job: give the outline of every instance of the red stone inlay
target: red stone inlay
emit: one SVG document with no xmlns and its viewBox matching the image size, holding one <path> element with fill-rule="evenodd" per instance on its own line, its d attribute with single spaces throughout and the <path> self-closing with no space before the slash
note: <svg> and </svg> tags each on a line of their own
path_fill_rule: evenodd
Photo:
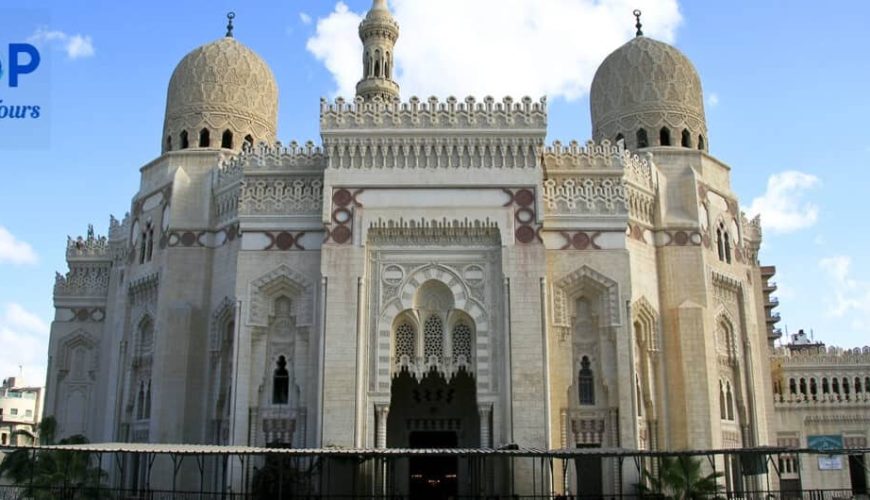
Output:
<svg viewBox="0 0 870 500">
<path fill-rule="evenodd" d="M 188 247 L 193 245 L 196 241 L 196 235 L 192 232 L 189 231 L 182 234 L 181 238 L 181 242 L 183 246 L 187 246 Z"/>
<path fill-rule="evenodd" d="M 333 201 L 336 205 L 341 206 L 346 206 L 353 201 L 353 196 L 348 190 L 344 189 L 340 189 L 334 192 Z"/>
<path fill-rule="evenodd" d="M 588 235 L 582 232 L 578 232 L 573 236 L 572 243 L 574 248 L 582 250 L 587 248 L 591 241 Z"/>
<path fill-rule="evenodd" d="M 536 234 L 534 229 L 528 226 L 522 226 L 517 229 L 515 233 L 516 239 L 522 243 L 528 243 L 532 242 L 535 238 Z"/>
<path fill-rule="evenodd" d="M 526 189 L 522 189 L 514 195 L 514 200 L 519 206 L 526 207 L 531 205 L 534 201 L 534 195 L 531 191 Z"/>
<path fill-rule="evenodd" d="M 332 232 L 332 240 L 339 244 L 343 244 L 349 241 L 352 235 L 351 230 L 344 226 L 337 226 Z"/>
<path fill-rule="evenodd" d="M 293 237 L 290 233 L 286 232 L 282 232 L 277 235 L 276 242 L 277 247 L 281 250 L 288 250 L 293 246 L 295 241 Z"/>
<path fill-rule="evenodd" d="M 677 245 L 682 246 L 686 245 L 688 243 L 689 237 L 687 233 L 683 231 L 678 231 L 674 236 L 674 240 Z"/>
</svg>

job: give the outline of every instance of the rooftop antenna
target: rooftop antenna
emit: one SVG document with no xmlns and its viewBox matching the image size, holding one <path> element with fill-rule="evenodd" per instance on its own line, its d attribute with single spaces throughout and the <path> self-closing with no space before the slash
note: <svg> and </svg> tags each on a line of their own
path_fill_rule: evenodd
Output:
<svg viewBox="0 0 870 500">
<path fill-rule="evenodd" d="M 227 29 L 226 35 L 224 36 L 231 38 L 233 37 L 233 20 L 235 17 L 235 13 L 231 11 L 229 12 L 228 12 L 226 16 L 228 20 Z"/>
<path fill-rule="evenodd" d="M 640 18 L 642 14 L 641 10 L 637 9 L 633 10 L 633 14 L 636 18 L 636 23 L 635 27 L 637 28 L 636 35 L 636 37 L 640 37 L 643 36 L 642 25 Z"/>
</svg>

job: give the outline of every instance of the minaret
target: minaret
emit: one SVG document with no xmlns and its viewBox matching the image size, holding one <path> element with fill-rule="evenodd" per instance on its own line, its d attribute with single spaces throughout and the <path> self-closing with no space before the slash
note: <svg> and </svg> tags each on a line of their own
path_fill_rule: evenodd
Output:
<svg viewBox="0 0 870 500">
<path fill-rule="evenodd" d="M 399 86 L 393 79 L 394 66 L 393 49 L 399 34 L 399 26 L 388 9 L 386 0 L 373 0 L 373 4 L 365 19 L 361 23 L 359 27 L 359 35 L 363 43 L 363 77 L 357 85 L 357 95 L 367 100 L 380 96 L 384 101 L 391 102 L 399 97 Z"/>
</svg>

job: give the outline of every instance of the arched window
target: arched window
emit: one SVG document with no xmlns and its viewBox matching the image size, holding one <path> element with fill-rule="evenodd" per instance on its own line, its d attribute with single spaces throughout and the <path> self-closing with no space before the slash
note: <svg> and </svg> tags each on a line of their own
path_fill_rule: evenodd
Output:
<svg viewBox="0 0 870 500">
<path fill-rule="evenodd" d="M 850 386 L 849 379 L 847 378 L 843 378 L 842 381 L 843 393 L 846 399 L 849 399 L 850 391 Z"/>
<path fill-rule="evenodd" d="M 817 382 L 815 378 L 811 378 L 810 381 L 810 393 L 812 397 L 813 400 L 816 400 L 818 391 Z"/>
<path fill-rule="evenodd" d="M 622 140 L 624 145 L 624 136 L 622 133 L 618 133 L 615 138 L 615 144 L 619 144 L 620 140 L 621 142 Z"/>
<path fill-rule="evenodd" d="M 167 136 L 166 141 L 166 151 L 171 151 L 172 149 L 172 143 L 171 136 Z"/>
<path fill-rule="evenodd" d="M 424 325 L 424 333 L 423 337 L 424 343 L 424 358 L 426 363 L 429 363 L 434 356 L 436 362 L 441 363 L 443 351 L 443 323 L 439 316 L 432 314 L 426 321 Z"/>
<path fill-rule="evenodd" d="M 790 394 L 797 394 L 797 387 L 796 382 L 794 378 L 790 378 L 789 381 L 789 390 Z"/>
<path fill-rule="evenodd" d="M 724 261 L 725 257 L 724 244 L 723 235 L 724 229 L 720 223 L 716 230 L 716 235 L 718 255 L 720 261 Z"/>
<path fill-rule="evenodd" d="M 727 415 L 727 419 L 731 421 L 735 420 L 734 415 L 734 409 L 733 396 L 731 387 L 730 382 L 726 382 L 726 399 Z"/>
<path fill-rule="evenodd" d="M 148 419 L 150 418 L 151 410 L 151 380 L 149 379 L 146 392 L 145 399 L 145 408 L 144 410 L 145 418 Z"/>
<path fill-rule="evenodd" d="M 145 391 L 144 382 L 140 381 L 139 389 L 138 393 L 136 415 L 137 420 L 141 420 L 144 418 L 145 396 Z"/>
<path fill-rule="evenodd" d="M 807 387 L 806 380 L 802 377 L 799 381 L 799 390 L 802 395 L 806 396 L 807 394 Z"/>
<path fill-rule="evenodd" d="M 824 394 L 828 394 L 830 393 L 829 382 L 827 378 L 828 377 L 823 377 L 822 380 L 822 393 Z"/>
<path fill-rule="evenodd" d="M 685 129 L 682 131 L 681 144 L 683 147 L 690 148 L 691 146 L 691 135 L 688 129 Z"/>
<path fill-rule="evenodd" d="M 225 130 L 222 136 L 221 147 L 225 149 L 233 149 L 233 133 L 229 130 Z"/>
<path fill-rule="evenodd" d="M 285 358 L 283 355 L 278 358 L 274 372 L 273 381 L 273 391 L 272 404 L 288 404 L 289 398 L 289 373 L 286 367 L 287 363 Z"/>
<path fill-rule="evenodd" d="M 409 322 L 404 322 L 396 328 L 395 341 L 395 350 L 396 362 L 403 364 L 413 362 L 415 358 L 416 344 L 415 328 Z M 408 358 L 403 361 L 403 356 Z"/>
<path fill-rule="evenodd" d="M 855 377 L 854 381 L 855 391 L 856 394 L 862 392 L 862 386 L 860 377 Z"/>
<path fill-rule="evenodd" d="M 377 79 L 381 77 L 381 54 L 379 50 L 375 50 L 375 60 L 374 75 Z"/>
<path fill-rule="evenodd" d="M 147 242 L 145 259 L 150 262 L 152 258 L 153 253 L 154 239 L 154 229 L 151 223 L 149 222 L 146 227 L 146 236 Z"/>
<path fill-rule="evenodd" d="M 864 382 L 864 389 L 866 392 L 870 392 L 870 377 L 865 377 Z"/>
<path fill-rule="evenodd" d="M 636 134 L 636 140 L 638 148 L 644 148 L 648 147 L 649 143 L 647 133 L 645 129 L 639 129 Z"/>
<path fill-rule="evenodd" d="M 720 379 L 719 384 L 719 393 L 720 415 L 720 419 L 724 421 L 727 417 L 727 413 L 725 397 L 725 391 L 723 382 Z"/>
<path fill-rule="evenodd" d="M 730 235 L 727 230 L 723 230 L 724 247 L 725 257 L 725 262 L 730 264 L 732 259 L 731 258 L 731 254 Z"/>
<path fill-rule="evenodd" d="M 367 50 L 364 55 L 364 74 L 363 78 L 367 78 L 370 76 L 371 66 L 371 59 L 370 54 Z"/>
<path fill-rule="evenodd" d="M 590 367 L 590 361 L 587 356 L 583 356 L 581 360 L 581 367 L 578 378 L 579 398 L 579 403 L 582 405 L 595 405 L 594 384 L 593 372 Z"/>
<path fill-rule="evenodd" d="M 250 135 L 246 135 L 244 139 L 246 145 L 248 149 L 249 149 L 253 148 L 254 144 L 254 140 L 252 136 Z"/>
<path fill-rule="evenodd" d="M 671 139 L 670 130 L 664 126 L 660 131 L 660 135 L 659 140 L 661 146 L 671 146 Z"/>
<path fill-rule="evenodd" d="M 839 381 L 836 377 L 832 379 L 832 392 L 835 394 L 839 395 L 840 393 L 840 388 Z"/>
<path fill-rule="evenodd" d="M 391 77 L 391 66 L 390 62 L 391 60 L 391 56 L 390 52 L 387 52 L 386 55 L 384 66 L 384 74 L 385 78 L 390 79 Z"/>
<path fill-rule="evenodd" d="M 189 146 L 188 134 L 186 130 L 181 132 L 180 137 L 180 145 L 181 149 L 187 149 Z"/>
<path fill-rule="evenodd" d="M 704 149 L 705 151 L 705 143 L 703 135 L 699 135 L 698 140 L 698 149 L 703 151 Z"/>
<path fill-rule="evenodd" d="M 203 128 L 200 132 L 199 137 L 199 147 L 205 148 L 210 146 L 210 135 L 208 129 Z"/>
<path fill-rule="evenodd" d="M 452 355 L 454 363 L 463 363 L 467 364 L 471 363 L 472 357 L 471 328 L 466 324 L 462 322 L 455 324 L 452 333 Z"/>
</svg>

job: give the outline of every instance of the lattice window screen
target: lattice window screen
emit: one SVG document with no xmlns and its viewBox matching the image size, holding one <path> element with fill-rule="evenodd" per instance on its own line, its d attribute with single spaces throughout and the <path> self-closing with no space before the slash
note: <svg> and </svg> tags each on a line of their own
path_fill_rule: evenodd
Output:
<svg viewBox="0 0 870 500">
<path fill-rule="evenodd" d="M 433 355 L 435 356 L 438 362 L 442 362 L 443 344 L 443 324 L 441 320 L 438 316 L 434 315 L 428 318 L 424 325 L 424 356 L 427 363 Z"/>
<path fill-rule="evenodd" d="M 407 356 L 409 361 L 413 361 L 415 357 L 415 329 L 408 323 L 403 323 L 396 329 L 395 344 L 395 354 L 397 361 L 401 360 L 402 356 Z"/>
<path fill-rule="evenodd" d="M 455 362 L 460 362 L 471 363 L 472 358 L 471 351 L 471 331 L 468 325 L 460 323 L 454 327 L 452 335 L 452 355 Z"/>
</svg>

